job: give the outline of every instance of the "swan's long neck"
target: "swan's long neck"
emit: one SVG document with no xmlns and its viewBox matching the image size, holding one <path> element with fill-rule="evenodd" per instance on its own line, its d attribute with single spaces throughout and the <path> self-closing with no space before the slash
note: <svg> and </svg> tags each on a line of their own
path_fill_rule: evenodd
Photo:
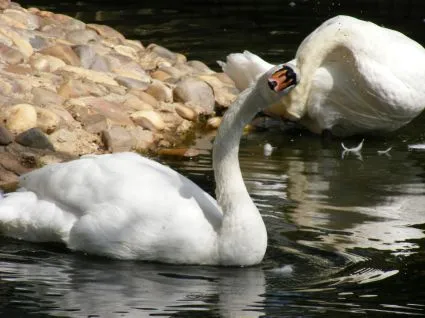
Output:
<svg viewBox="0 0 425 318">
<path fill-rule="evenodd" d="M 255 86 L 247 89 L 241 93 L 236 101 L 225 114 L 214 143 L 213 154 L 213 164 L 216 183 L 216 192 L 217 200 L 223 211 L 223 221 L 219 236 L 219 251 L 221 263 L 225 265 L 251 265 L 260 262 L 264 255 L 267 243 L 267 233 L 261 217 L 248 193 L 241 174 L 238 157 L 239 144 L 245 125 L 250 122 L 259 109 L 259 105 L 266 103 Z"/>
<path fill-rule="evenodd" d="M 336 50 L 345 49 L 341 54 L 350 54 L 349 49 L 350 34 L 351 30 L 338 22 L 335 18 L 324 23 L 303 40 L 298 49 L 296 55 L 296 59 L 287 64 L 295 64 L 299 71 L 301 80 L 295 88 L 287 95 L 282 98 L 281 102 L 284 106 L 289 119 L 298 120 L 306 114 L 308 99 L 316 70 L 321 67 L 330 54 Z"/>
</svg>

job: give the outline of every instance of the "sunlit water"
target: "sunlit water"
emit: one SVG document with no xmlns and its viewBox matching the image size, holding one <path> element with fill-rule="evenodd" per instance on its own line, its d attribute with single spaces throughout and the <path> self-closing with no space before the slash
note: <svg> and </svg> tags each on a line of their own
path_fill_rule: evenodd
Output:
<svg viewBox="0 0 425 318">
<path fill-rule="evenodd" d="M 403 130 L 385 138 L 366 137 L 362 153 L 344 153 L 339 140 L 326 141 L 305 132 L 273 130 L 246 135 L 242 140 L 240 154 L 241 168 L 249 191 L 264 218 L 269 234 L 269 243 L 266 257 L 261 265 L 249 268 L 225 268 L 198 266 L 176 266 L 139 262 L 117 261 L 68 252 L 63 246 L 33 244 L 2 238 L 0 244 L 0 315 L 6 317 L 53 316 L 86 317 L 142 317 L 146 316 L 201 317 L 303 317 L 417 315 L 425 315 L 425 233 L 425 151 L 409 149 L 409 145 L 424 144 L 423 124 L 425 119 L 421 118 Z M 128 36 L 140 38 L 144 43 L 153 41 L 212 64 L 227 53 L 248 48 L 273 60 L 290 58 L 300 40 L 321 21 L 332 14 L 325 10 L 331 6 L 308 1 L 295 1 L 295 7 L 284 1 L 268 1 L 262 6 L 256 2 L 217 2 L 213 5 L 204 5 L 198 0 L 180 7 L 163 1 L 144 7 L 136 1 L 106 4 L 99 10 L 99 2 L 58 3 L 49 7 L 47 1 L 31 1 L 31 5 L 44 4 L 49 9 L 72 14 L 86 21 L 102 21 L 118 27 Z M 401 1 L 370 1 L 365 3 L 353 1 L 346 5 L 332 5 L 335 10 L 367 17 L 400 29 L 419 40 L 422 34 L 419 2 L 411 1 L 400 7 Z M 191 160 L 156 159 L 175 168 L 212 194 L 214 189 L 210 153 Z M 362 138 L 343 140 L 346 146 L 355 146 Z M 263 153 L 266 142 L 274 147 L 271 155 Z M 390 147 L 390 152 L 383 154 L 377 153 Z"/>
</svg>

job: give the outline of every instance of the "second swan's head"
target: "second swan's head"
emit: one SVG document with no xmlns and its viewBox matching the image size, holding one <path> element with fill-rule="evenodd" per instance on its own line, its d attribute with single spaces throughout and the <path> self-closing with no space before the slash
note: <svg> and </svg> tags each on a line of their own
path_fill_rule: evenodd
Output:
<svg viewBox="0 0 425 318">
<path fill-rule="evenodd" d="M 285 95 L 294 87 L 298 84 L 300 79 L 299 72 L 295 66 L 290 63 L 285 63 L 287 64 L 282 64 L 275 66 L 268 71 L 264 75 L 263 80 L 267 80 L 267 84 L 270 90 L 281 95 Z"/>
</svg>

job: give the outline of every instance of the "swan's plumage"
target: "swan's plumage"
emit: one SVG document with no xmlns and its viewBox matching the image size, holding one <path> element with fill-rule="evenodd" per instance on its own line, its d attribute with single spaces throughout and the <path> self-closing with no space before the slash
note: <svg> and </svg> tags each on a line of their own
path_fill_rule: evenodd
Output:
<svg viewBox="0 0 425 318">
<path fill-rule="evenodd" d="M 70 162 L 49 165 L 20 177 L 19 191 L 0 197 L 0 232 L 7 236 L 37 242 L 62 242 L 71 249 L 122 259 L 134 259 L 172 263 L 228 265 L 251 265 L 259 263 L 264 256 L 267 245 L 267 232 L 260 214 L 251 199 L 244 184 L 238 161 L 239 142 L 244 127 L 258 111 L 270 103 L 278 101 L 286 92 L 276 93 L 268 87 L 268 72 L 242 93 L 225 115 L 214 143 L 213 156 L 217 201 L 188 179 L 169 168 L 154 161 L 132 153 L 124 153 L 86 156 Z"/>
<path fill-rule="evenodd" d="M 325 22 L 303 40 L 298 49 L 294 60 L 288 62 L 298 68 L 301 79 L 300 83 L 278 103 L 271 106 L 270 111 L 292 120 L 298 120 L 313 132 L 319 133 L 326 129 L 331 131 L 336 135 L 344 136 L 358 133 L 383 132 L 393 131 L 408 123 L 422 111 L 425 105 L 425 50 L 421 45 L 399 32 L 378 26 L 372 23 L 345 16 L 338 16 Z M 259 57 L 253 58 L 251 53 L 232 53 L 225 63 L 221 63 L 223 70 L 236 81 L 237 86 L 243 89 L 244 85 L 257 77 L 256 71 L 261 72 L 266 62 L 258 62 Z M 245 77 L 243 81 L 239 81 L 242 72 Z M 252 66 L 246 65 L 248 60 Z"/>
</svg>

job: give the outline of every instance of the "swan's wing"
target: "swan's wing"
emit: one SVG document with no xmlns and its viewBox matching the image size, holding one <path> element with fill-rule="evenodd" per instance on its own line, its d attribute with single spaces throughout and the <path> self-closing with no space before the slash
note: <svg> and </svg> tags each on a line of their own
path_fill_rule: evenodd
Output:
<svg viewBox="0 0 425 318">
<path fill-rule="evenodd" d="M 220 224 L 222 213 L 215 200 L 191 181 L 170 168 L 132 153 L 121 153 L 111 155 L 89 156 L 71 162 L 50 165 L 22 176 L 20 181 L 21 191 L 6 196 L 0 202 L 0 224 L 9 226 L 8 235 L 38 241 L 54 240 L 67 241 L 70 229 L 77 222 L 88 216 L 103 224 L 107 223 L 108 231 L 116 235 L 128 227 L 128 222 L 142 224 L 146 229 L 150 223 L 154 229 L 161 225 L 177 227 L 196 226 L 202 230 L 214 228 Z M 21 236 L 14 233 L 24 233 L 30 222 L 33 235 Z M 92 228 L 89 232 L 98 233 L 106 230 L 102 229 Z M 53 232 L 55 237 L 43 234 Z M 15 224 L 15 228 L 10 229 L 11 222 Z M 98 223 L 90 222 L 92 227 Z"/>
<path fill-rule="evenodd" d="M 274 65 L 267 62 L 262 59 L 258 56 L 248 51 L 244 51 L 243 53 L 234 53 L 227 55 L 226 62 L 218 61 L 218 63 L 222 68 L 225 73 L 230 76 L 235 83 L 238 89 L 243 90 L 250 86 L 257 78 L 257 77 L 265 72 L 274 66 Z"/>
</svg>

